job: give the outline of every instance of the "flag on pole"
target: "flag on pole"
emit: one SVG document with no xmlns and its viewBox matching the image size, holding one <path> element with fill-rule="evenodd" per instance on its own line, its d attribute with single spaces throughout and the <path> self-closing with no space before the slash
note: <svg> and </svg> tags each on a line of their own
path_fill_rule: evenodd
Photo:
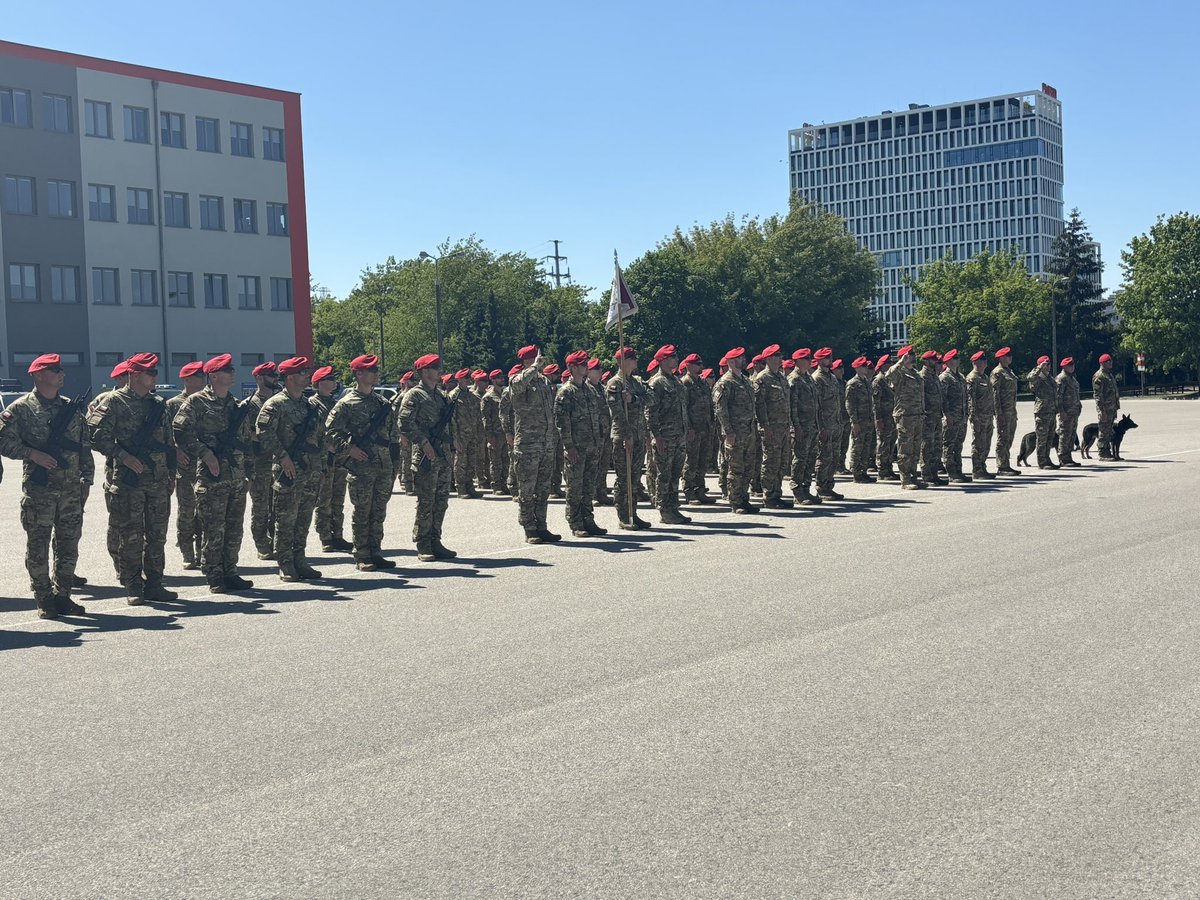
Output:
<svg viewBox="0 0 1200 900">
<path fill-rule="evenodd" d="M 610 303 L 606 325 L 606 330 L 610 330 L 621 321 L 627 319 L 638 311 L 637 302 L 625 283 L 621 269 L 614 253 L 614 261 L 615 271 L 610 298 Z"/>
</svg>

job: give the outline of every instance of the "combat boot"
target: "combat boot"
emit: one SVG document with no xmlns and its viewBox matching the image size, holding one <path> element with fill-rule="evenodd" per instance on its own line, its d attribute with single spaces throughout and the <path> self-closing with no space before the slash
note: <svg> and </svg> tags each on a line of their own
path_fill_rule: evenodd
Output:
<svg viewBox="0 0 1200 900">
<path fill-rule="evenodd" d="M 382 569 L 387 570 L 396 568 L 397 564 L 393 561 L 383 557 L 377 553 L 371 555 L 371 561 L 377 569 Z"/>
<path fill-rule="evenodd" d="M 353 552 L 353 545 L 340 536 L 330 538 L 328 541 L 323 542 L 322 549 L 325 552 Z"/>
<path fill-rule="evenodd" d="M 261 550 L 256 551 L 258 559 L 263 560 L 273 560 L 276 558 L 273 549 Z"/>
<path fill-rule="evenodd" d="M 278 576 L 281 581 L 291 583 L 303 580 L 297 571 L 293 564 L 289 563 L 284 565 L 280 565 L 278 569 Z"/>
<path fill-rule="evenodd" d="M 845 499 L 842 494 L 831 488 L 827 489 L 818 489 L 817 494 L 820 498 L 840 501 Z"/>
<path fill-rule="evenodd" d="M 736 514 L 740 515 L 755 514 L 759 512 L 759 507 L 747 502 L 735 507 L 732 511 Z"/>
<path fill-rule="evenodd" d="M 87 579 L 81 576 L 77 575 L 72 575 L 72 587 L 82 587 L 88 585 Z"/>
<path fill-rule="evenodd" d="M 593 536 L 600 536 L 608 534 L 608 529 L 600 526 L 595 522 L 594 517 L 585 521 L 584 525 L 586 530 Z"/>
<path fill-rule="evenodd" d="M 182 567 L 185 570 L 196 570 L 199 566 L 198 560 L 191 546 L 180 548 L 184 563 Z"/>
<path fill-rule="evenodd" d="M 900 478 L 900 484 L 901 490 L 916 490 L 920 488 L 916 481 L 901 473 Z"/>
<path fill-rule="evenodd" d="M 356 569 L 359 571 L 374 572 L 377 568 L 373 561 L 369 560 L 358 560 L 356 563 Z"/>
<path fill-rule="evenodd" d="M 957 473 L 949 477 L 949 482 L 957 484 L 966 484 L 972 482 L 972 478 L 962 473 Z"/>
<path fill-rule="evenodd" d="M 227 591 L 238 591 L 252 588 L 253 585 L 251 581 L 240 577 L 235 574 L 224 578 L 224 586 Z"/>
<path fill-rule="evenodd" d="M 145 585 L 140 578 L 125 585 L 126 592 L 127 604 L 131 606 L 143 605 L 145 599 L 144 595 Z"/>
<path fill-rule="evenodd" d="M 58 595 L 53 599 L 59 614 L 64 615 L 77 616 L 86 614 L 86 609 L 81 605 L 72 601 L 70 597 L 65 595 Z"/>
<path fill-rule="evenodd" d="M 58 598 L 54 597 L 45 597 L 37 600 L 38 617 L 42 619 L 53 620 L 57 618 L 59 614 Z"/>
<path fill-rule="evenodd" d="M 535 545 L 544 543 L 544 540 L 539 529 L 535 527 L 526 526 L 524 529 L 526 543 Z"/>
<path fill-rule="evenodd" d="M 545 526 L 538 527 L 538 533 L 543 542 L 550 543 L 557 542 L 562 539 L 561 535 L 549 531 Z"/>
<path fill-rule="evenodd" d="M 692 523 L 692 519 L 674 510 L 668 510 L 660 513 L 660 520 L 662 524 L 669 525 L 684 525 Z"/>
<path fill-rule="evenodd" d="M 430 543 L 422 542 L 417 544 L 417 556 L 418 560 L 425 562 L 435 561 L 437 558 Z"/>
<path fill-rule="evenodd" d="M 474 487 L 469 487 L 465 490 L 459 491 L 457 495 L 459 499 L 477 499 L 482 497 L 483 495 L 472 488 Z"/>
<path fill-rule="evenodd" d="M 590 531 L 581 525 L 569 525 L 572 537 L 584 538 L 592 536 Z"/>
<path fill-rule="evenodd" d="M 877 477 L 877 481 L 899 481 L 900 477 L 890 466 L 879 471 Z"/>
<path fill-rule="evenodd" d="M 853 477 L 853 481 L 856 483 L 865 484 L 872 484 L 877 482 L 876 478 L 869 475 L 864 472 L 860 473 L 856 473 Z"/>
<path fill-rule="evenodd" d="M 441 560 L 447 560 L 456 558 L 458 556 L 457 552 L 445 547 L 442 543 L 439 537 L 434 537 L 432 544 L 432 551 L 436 559 Z"/>
<path fill-rule="evenodd" d="M 209 578 L 207 585 L 209 592 L 213 594 L 223 594 L 228 592 L 224 578 Z"/>
<path fill-rule="evenodd" d="M 646 530 L 651 528 L 652 526 L 650 522 L 639 517 L 635 511 L 633 518 L 633 527 L 637 530 Z"/>
<path fill-rule="evenodd" d="M 293 567 L 302 580 L 315 580 L 319 579 L 323 576 L 320 571 L 313 568 L 304 560 L 296 559 Z"/>
<path fill-rule="evenodd" d="M 171 602 L 179 599 L 179 594 L 164 587 L 161 582 L 153 582 L 147 584 L 143 592 L 144 599 L 153 602 Z"/>
<path fill-rule="evenodd" d="M 996 474 L 991 472 L 984 468 L 973 472 L 973 480 L 993 480 L 996 478 Z"/>
</svg>

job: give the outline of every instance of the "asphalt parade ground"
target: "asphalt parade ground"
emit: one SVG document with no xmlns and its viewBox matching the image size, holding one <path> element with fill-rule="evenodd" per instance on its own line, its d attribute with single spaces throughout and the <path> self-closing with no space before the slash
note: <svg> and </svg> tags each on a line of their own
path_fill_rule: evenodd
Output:
<svg viewBox="0 0 1200 900">
<path fill-rule="evenodd" d="M 1200 403 L 1134 399 L 1123 403 L 1140 427 L 1125 436 L 1124 461 L 918 492 L 839 481 L 846 502 L 741 518 L 717 506 L 694 511 L 695 524 L 619 533 L 611 507 L 597 513 L 610 536 L 525 546 L 509 499 L 452 500 L 444 534 L 458 561 L 422 565 L 411 548 L 412 499 L 394 495 L 383 549 L 400 564 L 395 572 L 357 573 L 348 557 L 311 552 L 324 582 L 285 585 L 250 551 L 242 559 L 256 589 L 240 596 L 208 596 L 199 572 L 184 572 L 171 539 L 166 580 L 181 602 L 126 607 L 105 552 L 103 498 L 89 500 L 80 565 L 89 617 L 39 622 L 29 596 L 18 515 L 19 468 L 8 461 L 0 495 L 0 727 L 0 893 L 7 897 L 1200 897 Z M 566 534 L 561 500 L 551 504 L 550 527 Z M 1022 403 L 1018 436 L 1033 429 L 1032 409 Z"/>
</svg>

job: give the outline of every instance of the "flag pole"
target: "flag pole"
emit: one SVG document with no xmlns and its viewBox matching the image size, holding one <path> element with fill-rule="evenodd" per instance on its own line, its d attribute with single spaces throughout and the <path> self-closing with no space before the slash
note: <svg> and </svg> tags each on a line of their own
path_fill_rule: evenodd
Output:
<svg viewBox="0 0 1200 900">
<path fill-rule="evenodd" d="M 635 524 L 635 508 L 634 493 L 632 481 L 632 437 L 626 437 L 624 441 L 627 492 L 626 501 L 630 527 Z M 618 295 L 617 321 L 619 346 L 619 351 L 625 347 L 623 335 L 623 303 Z M 626 427 L 630 431 L 628 407 L 628 391 L 622 391 L 622 398 Z M 619 277 L 619 266 L 616 249 L 614 255 L 615 279 Z M 618 370 L 623 359 L 618 361 Z M 619 290 L 619 283 L 614 285 Z"/>
</svg>

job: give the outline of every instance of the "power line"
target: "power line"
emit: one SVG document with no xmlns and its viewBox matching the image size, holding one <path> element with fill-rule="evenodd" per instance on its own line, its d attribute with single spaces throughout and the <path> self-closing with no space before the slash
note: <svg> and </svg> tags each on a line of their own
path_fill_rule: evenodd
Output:
<svg viewBox="0 0 1200 900">
<path fill-rule="evenodd" d="M 556 287 L 561 287 L 564 278 L 568 285 L 571 285 L 571 276 L 569 268 L 564 272 L 561 264 L 566 263 L 567 259 L 566 255 L 561 255 L 559 251 L 560 240 L 554 239 L 551 241 L 554 245 L 554 254 L 542 257 L 539 261 L 545 262 L 552 259 L 554 267 L 552 272 L 548 270 L 545 274 L 550 278 L 554 280 Z"/>
</svg>

